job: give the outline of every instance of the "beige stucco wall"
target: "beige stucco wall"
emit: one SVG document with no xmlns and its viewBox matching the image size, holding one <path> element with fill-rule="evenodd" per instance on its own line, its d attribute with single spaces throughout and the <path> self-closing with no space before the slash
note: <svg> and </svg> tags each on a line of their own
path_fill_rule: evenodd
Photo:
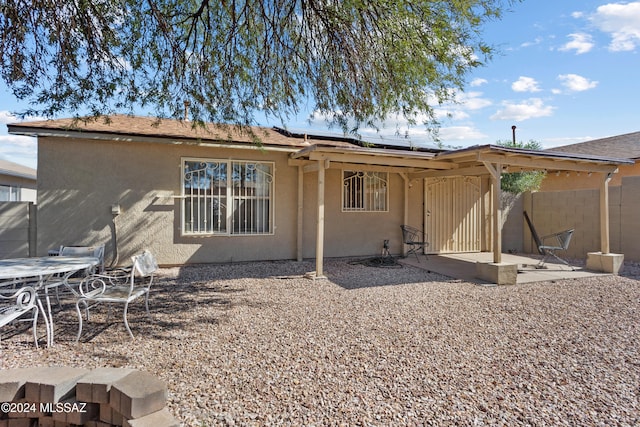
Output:
<svg viewBox="0 0 640 427">
<path fill-rule="evenodd" d="M 378 255 L 382 252 L 384 240 L 389 239 L 391 253 L 398 254 L 402 252 L 402 235 L 400 227 L 404 217 L 404 182 L 399 174 L 389 173 L 389 212 L 342 212 L 341 206 L 342 200 L 342 172 L 338 169 L 330 169 L 326 171 L 325 186 L 325 231 L 324 252 L 326 257 L 337 257 L 359 255 Z M 317 173 L 305 173 L 304 178 L 305 185 L 304 196 L 304 257 L 313 257 L 315 253 L 317 214 Z M 423 188 L 423 179 L 418 179 L 413 181 L 409 191 L 410 204 L 407 223 L 422 230 L 423 224 L 422 212 Z"/>
<path fill-rule="evenodd" d="M 65 245 L 91 245 L 105 243 L 106 263 L 111 263 L 114 254 L 113 235 L 117 236 L 120 263 L 126 264 L 130 256 L 144 249 L 152 250 L 162 265 L 190 263 L 227 262 L 257 260 L 296 259 L 298 168 L 287 165 L 288 153 L 253 149 L 247 150 L 189 145 L 87 140 L 40 137 L 38 154 L 38 254 L 45 255 L 49 249 Z M 183 157 L 275 161 L 275 234 L 265 236 L 182 236 L 180 229 L 180 199 L 174 197 L 181 193 L 181 161 Z M 403 179 L 397 174 L 390 174 L 389 212 L 371 213 L 341 212 L 341 175 L 339 170 L 329 169 L 326 174 L 325 239 L 325 257 L 380 254 L 384 239 L 390 239 L 392 253 L 402 252 L 400 226 L 403 221 Z M 304 173 L 304 212 L 303 257 L 313 257 L 315 253 L 317 205 L 317 173 Z M 422 219 L 422 180 L 416 180 L 410 189 L 409 223 L 420 227 Z M 114 219 L 110 208 L 117 203 L 122 212 Z"/>
</svg>

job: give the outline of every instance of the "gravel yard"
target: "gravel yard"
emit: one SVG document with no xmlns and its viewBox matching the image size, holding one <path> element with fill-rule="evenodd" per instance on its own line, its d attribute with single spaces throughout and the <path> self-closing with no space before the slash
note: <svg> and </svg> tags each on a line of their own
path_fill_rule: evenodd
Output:
<svg viewBox="0 0 640 427">
<path fill-rule="evenodd" d="M 622 276 L 538 283 L 504 287 L 482 287 L 411 267 L 375 268 L 339 259 L 325 261 L 326 280 L 312 281 L 301 276 L 314 268 L 311 262 L 298 263 L 293 261 L 164 268 L 151 294 L 152 321 L 148 321 L 140 301 L 131 307 L 129 320 L 136 339 L 131 342 L 117 313 L 107 327 L 103 309 L 94 311 L 79 344 L 74 343 L 77 321 L 72 304 L 55 314 L 56 346 L 35 350 L 29 331 L 6 338 L 0 344 L 0 368 L 52 365 L 129 367 L 154 373 L 167 383 L 169 391 L 168 409 L 186 426 L 335 426 L 501 425 L 510 426 L 628 426 L 640 424 L 640 266 L 627 263 Z"/>
</svg>

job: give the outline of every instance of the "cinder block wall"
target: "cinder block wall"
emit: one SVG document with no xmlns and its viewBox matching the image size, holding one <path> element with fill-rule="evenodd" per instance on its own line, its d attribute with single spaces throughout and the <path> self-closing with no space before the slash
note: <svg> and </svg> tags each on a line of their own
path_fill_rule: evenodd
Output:
<svg viewBox="0 0 640 427">
<path fill-rule="evenodd" d="M 580 259 L 586 258 L 586 253 L 600 250 L 600 190 L 587 189 L 574 191 L 555 191 L 528 193 L 524 195 L 522 205 L 514 207 L 510 215 L 509 221 L 514 221 L 523 216 L 522 211 L 527 212 L 538 234 L 542 236 L 570 228 L 576 228 L 567 256 Z M 625 254 L 625 260 L 640 261 L 640 177 L 624 177 L 622 181 L 622 186 L 609 186 L 610 246 L 611 252 Z M 526 222 L 522 221 L 522 229 L 523 253 L 536 253 L 535 244 Z M 518 241 L 518 228 L 508 224 L 503 229 L 503 241 Z"/>
<path fill-rule="evenodd" d="M 0 259 L 24 257 L 35 255 L 36 222 L 35 205 L 31 202 L 0 202 Z"/>
</svg>

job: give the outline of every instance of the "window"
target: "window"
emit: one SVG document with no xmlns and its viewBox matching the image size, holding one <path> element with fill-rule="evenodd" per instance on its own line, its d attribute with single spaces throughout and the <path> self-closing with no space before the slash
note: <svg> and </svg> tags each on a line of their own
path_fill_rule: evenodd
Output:
<svg viewBox="0 0 640 427">
<path fill-rule="evenodd" d="M 381 212 L 388 210 L 388 174 L 383 172 L 343 171 L 343 211 L 358 211 Z"/>
<path fill-rule="evenodd" d="M 183 197 L 182 222 L 184 234 L 201 234 L 248 235 L 271 234 L 273 230 L 273 203 L 274 163 L 262 162 L 220 160 L 183 159 Z"/>
<path fill-rule="evenodd" d="M 0 185 L 0 201 L 20 201 L 20 191 L 19 187 L 4 185 Z"/>
</svg>

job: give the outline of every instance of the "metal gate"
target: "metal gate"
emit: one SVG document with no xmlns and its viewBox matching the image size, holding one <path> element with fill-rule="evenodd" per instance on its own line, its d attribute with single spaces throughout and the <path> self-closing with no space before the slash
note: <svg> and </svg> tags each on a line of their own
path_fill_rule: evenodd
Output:
<svg viewBox="0 0 640 427">
<path fill-rule="evenodd" d="M 481 231 L 482 209 L 481 182 L 479 177 L 451 177 L 447 178 L 427 178 L 425 184 L 425 220 L 427 237 L 430 242 L 428 252 L 433 253 L 479 252 L 481 248 Z"/>
</svg>

